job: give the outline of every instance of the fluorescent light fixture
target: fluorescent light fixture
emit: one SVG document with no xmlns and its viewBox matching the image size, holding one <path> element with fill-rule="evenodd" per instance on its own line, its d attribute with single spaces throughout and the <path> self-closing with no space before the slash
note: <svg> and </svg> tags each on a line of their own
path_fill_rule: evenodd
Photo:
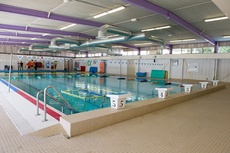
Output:
<svg viewBox="0 0 230 153">
<path fill-rule="evenodd" d="M 141 30 L 141 32 L 150 31 L 157 30 L 154 28 L 149 28 L 151 29 L 147 29 Z"/>
<path fill-rule="evenodd" d="M 60 28 L 60 30 L 62 30 L 75 26 L 77 24 L 70 24 L 70 25 Z"/>
<path fill-rule="evenodd" d="M 48 35 L 50 34 L 46 33 L 41 36 L 44 36 Z"/>
<path fill-rule="evenodd" d="M 173 40 L 169 42 L 181 42 L 184 41 L 182 42 L 189 41 L 193 41 L 197 39 L 183 39 L 181 40 Z"/>
<path fill-rule="evenodd" d="M 130 20 L 133 22 L 137 21 L 137 18 L 134 18 Z"/>
<path fill-rule="evenodd" d="M 108 38 L 120 36 L 117 34 L 115 35 L 106 36 L 108 37 Z"/>
<path fill-rule="evenodd" d="M 94 18 L 98 18 L 112 13 L 125 9 L 125 7 L 123 6 L 119 7 L 108 11 L 106 12 L 104 12 L 93 17 Z"/>
<path fill-rule="evenodd" d="M 149 45 L 153 43 L 140 43 L 139 44 L 135 44 L 133 45 L 138 46 Z"/>
<path fill-rule="evenodd" d="M 172 27 L 170 25 L 168 26 L 157 27 L 154 29 L 158 30 L 170 28 Z"/>
<path fill-rule="evenodd" d="M 158 30 L 170 28 L 172 27 L 169 25 L 168 26 L 164 26 L 160 27 L 152 28 L 141 30 L 141 32 L 149 31 Z"/>
<path fill-rule="evenodd" d="M 38 38 L 36 38 L 31 38 L 31 40 L 34 40 Z"/>
<path fill-rule="evenodd" d="M 226 15 L 225 17 L 221 17 L 209 19 L 205 19 L 204 21 L 206 22 L 210 22 L 215 21 L 228 19 L 228 17 Z"/>
<path fill-rule="evenodd" d="M 223 38 L 230 38 L 230 35 L 225 35 L 227 36 L 223 36 Z"/>
<path fill-rule="evenodd" d="M 197 39 L 183 39 L 185 40 L 181 40 L 184 41 L 195 41 Z"/>
<path fill-rule="evenodd" d="M 106 12 L 99 14 L 93 17 L 94 18 L 98 18 L 104 16 L 108 14 L 109 13 Z"/>
<path fill-rule="evenodd" d="M 108 13 L 109 14 L 122 10 L 126 8 L 123 6 L 116 8 L 106 12 Z"/>
<path fill-rule="evenodd" d="M 169 41 L 172 42 L 181 42 L 183 40 L 171 40 L 173 41 Z"/>
<path fill-rule="evenodd" d="M 120 45 L 116 46 L 112 46 L 112 47 L 115 48 L 124 47 L 122 46 L 118 46 Z"/>
<path fill-rule="evenodd" d="M 25 42 L 22 42 L 22 44 L 25 44 Z"/>
</svg>

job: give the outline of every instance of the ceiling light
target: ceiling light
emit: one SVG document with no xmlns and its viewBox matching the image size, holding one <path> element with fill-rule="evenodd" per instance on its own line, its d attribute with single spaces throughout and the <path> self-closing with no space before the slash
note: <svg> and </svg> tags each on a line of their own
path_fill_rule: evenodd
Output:
<svg viewBox="0 0 230 153">
<path fill-rule="evenodd" d="M 108 14 L 109 13 L 106 12 L 99 14 L 93 17 L 94 18 L 98 18 L 104 16 Z"/>
<path fill-rule="evenodd" d="M 34 40 L 38 38 L 36 38 L 31 38 L 31 40 Z"/>
<path fill-rule="evenodd" d="M 170 28 L 172 27 L 169 25 L 167 26 L 165 26 L 152 28 L 141 30 L 141 32 L 149 31 L 158 30 Z"/>
<path fill-rule="evenodd" d="M 106 15 L 109 14 L 119 11 L 125 9 L 125 7 L 123 6 L 119 7 L 108 11 L 106 12 L 104 12 L 93 17 L 94 18 L 98 18 Z"/>
<path fill-rule="evenodd" d="M 184 41 L 195 41 L 197 39 L 183 39 L 185 40 L 181 40 Z"/>
<path fill-rule="evenodd" d="M 227 36 L 223 36 L 223 38 L 230 38 L 230 35 L 225 35 Z"/>
<path fill-rule="evenodd" d="M 106 12 L 108 13 L 109 14 L 122 10 L 126 8 L 123 6 L 116 8 Z"/>
<path fill-rule="evenodd" d="M 173 40 L 169 42 L 176 42 L 189 41 L 193 41 L 197 39 L 183 39 L 181 40 Z"/>
<path fill-rule="evenodd" d="M 138 19 L 134 18 L 130 20 L 133 22 L 138 21 L 136 20 Z"/>
<path fill-rule="evenodd" d="M 210 22 L 215 21 L 228 19 L 228 17 L 226 15 L 225 17 L 221 17 L 209 19 L 203 20 L 206 22 Z"/>
<path fill-rule="evenodd" d="M 149 45 L 153 43 L 140 43 L 139 44 L 135 44 L 133 45 L 138 46 Z"/>
<path fill-rule="evenodd" d="M 119 45 L 117 46 L 111 46 L 114 48 L 124 47 Z"/>
<path fill-rule="evenodd" d="M 149 28 L 151 29 L 147 29 L 141 30 L 141 32 L 150 31 L 157 30 L 154 28 Z"/>
<path fill-rule="evenodd" d="M 158 30 L 170 28 L 172 27 L 170 25 L 168 26 L 157 27 L 154 29 Z"/>
<path fill-rule="evenodd" d="M 71 2 L 73 0 L 63 0 L 63 3 Z"/>
<path fill-rule="evenodd" d="M 75 26 L 77 24 L 70 24 L 70 25 L 60 28 L 60 30 L 62 30 Z"/>
<path fill-rule="evenodd" d="M 106 37 L 108 38 L 120 36 L 117 34 L 116 35 L 112 35 Z"/>
<path fill-rule="evenodd" d="M 46 33 L 41 36 L 44 36 L 48 35 L 50 34 Z"/>
</svg>

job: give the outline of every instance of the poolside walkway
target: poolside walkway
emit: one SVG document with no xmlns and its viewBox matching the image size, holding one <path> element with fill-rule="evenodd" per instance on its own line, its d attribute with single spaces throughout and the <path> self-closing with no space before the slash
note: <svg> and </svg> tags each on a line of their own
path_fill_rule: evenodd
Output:
<svg viewBox="0 0 230 153">
<path fill-rule="evenodd" d="M 2 106 L 0 106 L 0 153 L 73 153 L 230 153 L 230 106 L 230 85 L 228 85 L 226 89 L 198 98 L 142 116 L 114 125 L 105 128 L 68 139 L 61 133 L 62 129 L 59 124 L 54 125 L 45 130 L 47 134 L 36 132 L 32 134 L 21 135 L 3 109 L 2 101 L 4 101 L 8 96 L 2 90 L 2 86 L 0 86 L 0 101 Z M 8 99 L 8 101 L 13 101 L 16 99 Z M 52 134 L 48 134 L 50 130 Z M 24 107 L 21 104 L 19 107 Z"/>
</svg>

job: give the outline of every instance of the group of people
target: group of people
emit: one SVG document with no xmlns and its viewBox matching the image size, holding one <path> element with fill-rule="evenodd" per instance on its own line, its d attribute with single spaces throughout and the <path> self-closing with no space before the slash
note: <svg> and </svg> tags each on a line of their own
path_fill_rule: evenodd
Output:
<svg viewBox="0 0 230 153">
<path fill-rule="evenodd" d="M 34 70 L 37 70 L 37 62 L 35 60 L 35 62 L 32 60 L 30 61 L 26 64 L 27 66 L 27 70 L 31 68 L 34 68 Z"/>
</svg>

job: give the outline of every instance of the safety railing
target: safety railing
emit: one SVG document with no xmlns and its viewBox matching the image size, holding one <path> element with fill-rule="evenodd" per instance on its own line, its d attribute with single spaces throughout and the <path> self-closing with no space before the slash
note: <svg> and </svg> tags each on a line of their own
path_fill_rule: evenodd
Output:
<svg viewBox="0 0 230 153">
<path fill-rule="evenodd" d="M 42 121 L 47 121 L 46 115 L 47 111 L 46 113 L 47 102 L 46 101 L 47 97 L 46 97 L 47 95 L 54 100 L 59 103 L 62 107 L 62 113 L 64 110 L 64 106 L 68 107 L 71 111 L 71 115 L 72 114 L 74 110 L 73 109 L 68 103 L 57 89 L 53 86 L 49 86 L 47 87 L 43 90 L 39 91 L 36 96 L 36 100 L 37 98 L 36 102 L 37 110 L 36 115 L 39 115 L 39 95 L 42 93 L 44 93 L 44 102 L 43 100 L 44 104 L 44 120 Z M 55 92 L 56 90 L 56 92 L 63 101 L 65 105 L 64 105 L 61 103 L 56 99 L 48 93 L 47 94 L 47 90 L 50 88 L 54 89 Z"/>
</svg>

